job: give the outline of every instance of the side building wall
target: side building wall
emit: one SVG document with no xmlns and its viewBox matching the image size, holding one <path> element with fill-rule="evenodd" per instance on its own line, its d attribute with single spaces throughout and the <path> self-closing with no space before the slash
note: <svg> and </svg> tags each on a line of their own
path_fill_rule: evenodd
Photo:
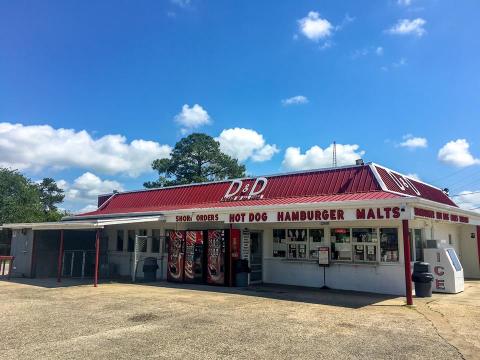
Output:
<svg viewBox="0 0 480 360">
<path fill-rule="evenodd" d="M 16 229 L 12 231 L 12 237 L 10 255 L 15 256 L 14 265 L 11 274 L 14 277 L 32 277 L 32 265 L 33 243 L 33 235 L 34 233 L 31 229 L 19 230 Z"/>
</svg>

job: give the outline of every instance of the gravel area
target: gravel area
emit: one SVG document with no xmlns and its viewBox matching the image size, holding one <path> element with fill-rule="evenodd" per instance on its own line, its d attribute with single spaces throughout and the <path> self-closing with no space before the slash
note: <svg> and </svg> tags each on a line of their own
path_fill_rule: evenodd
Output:
<svg viewBox="0 0 480 360">
<path fill-rule="evenodd" d="M 269 358 L 362 359 L 461 359 L 464 347 L 469 358 L 478 340 L 479 304 L 476 299 L 459 305 L 453 296 L 434 297 L 428 300 L 419 300 L 416 308 L 403 307 L 403 299 L 367 294 L 270 286 L 262 286 L 246 290 L 199 286 L 174 285 L 166 283 L 154 284 L 128 284 L 116 283 L 100 284 L 98 288 L 67 281 L 59 288 L 53 280 L 24 280 L 14 282 L 0 281 L 0 312 L 3 325 L 0 329 L 0 358 L 37 359 L 130 359 L 134 358 L 197 359 L 229 358 L 234 359 Z M 469 319 L 464 328 L 458 317 L 455 324 L 439 325 L 429 312 L 436 312 L 446 318 L 451 310 Z M 453 334 L 465 334 L 465 343 L 452 344 Z M 469 291 L 478 296 L 480 285 L 477 281 Z M 457 299 L 469 297 L 468 291 Z"/>
</svg>

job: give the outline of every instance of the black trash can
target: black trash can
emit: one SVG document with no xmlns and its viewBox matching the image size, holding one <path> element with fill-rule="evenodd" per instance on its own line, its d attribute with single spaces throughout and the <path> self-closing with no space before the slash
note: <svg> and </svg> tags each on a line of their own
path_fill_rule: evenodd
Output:
<svg viewBox="0 0 480 360">
<path fill-rule="evenodd" d="M 146 257 L 144 261 L 143 269 L 144 275 L 144 281 L 149 282 L 157 281 L 156 280 L 156 274 L 157 270 L 159 267 L 157 263 L 157 259 L 153 257 Z"/>
<path fill-rule="evenodd" d="M 240 259 L 235 261 L 235 286 L 240 287 L 247 287 L 248 285 L 248 275 L 250 271 L 250 269 L 248 265 L 248 260 Z"/>
<path fill-rule="evenodd" d="M 429 268 L 429 264 L 424 262 L 414 262 L 414 268 L 412 276 L 412 280 L 415 284 L 415 293 L 417 297 L 432 297 L 432 283 L 434 278 L 432 273 L 428 272 Z"/>
</svg>

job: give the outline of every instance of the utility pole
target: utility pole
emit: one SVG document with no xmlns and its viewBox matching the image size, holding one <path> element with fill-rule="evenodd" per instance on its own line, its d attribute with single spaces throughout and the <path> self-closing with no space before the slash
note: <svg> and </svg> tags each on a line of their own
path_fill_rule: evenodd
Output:
<svg viewBox="0 0 480 360">
<path fill-rule="evenodd" d="M 334 141 L 333 144 L 333 167 L 337 167 L 337 162 L 336 145 L 336 141 Z"/>
</svg>

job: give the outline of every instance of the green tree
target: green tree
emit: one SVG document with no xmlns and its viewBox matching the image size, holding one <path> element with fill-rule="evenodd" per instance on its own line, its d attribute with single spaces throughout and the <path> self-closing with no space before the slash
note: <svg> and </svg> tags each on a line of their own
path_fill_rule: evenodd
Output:
<svg viewBox="0 0 480 360">
<path fill-rule="evenodd" d="M 238 163 L 238 160 L 220 152 L 220 143 L 207 134 L 195 133 L 183 138 L 177 142 L 171 154 L 171 158 L 167 159 L 158 159 L 152 162 L 152 168 L 159 173 L 159 177 L 157 181 L 143 183 L 146 188 L 151 188 L 175 185 L 195 183 L 236 178 L 245 176 L 245 166 Z"/>
<path fill-rule="evenodd" d="M 65 196 L 64 194 L 64 190 L 58 187 L 58 186 L 53 178 L 44 178 L 41 183 L 37 185 L 40 192 L 40 197 L 45 213 L 51 212 L 55 212 L 58 210 L 56 205 L 63 202 Z"/>
<path fill-rule="evenodd" d="M 52 179 L 46 178 L 39 184 L 34 183 L 16 170 L 0 168 L 0 224 L 8 223 L 29 222 L 56 221 L 64 215 L 57 209 L 56 204 L 60 203 L 63 199 L 63 192 Z"/>
</svg>

